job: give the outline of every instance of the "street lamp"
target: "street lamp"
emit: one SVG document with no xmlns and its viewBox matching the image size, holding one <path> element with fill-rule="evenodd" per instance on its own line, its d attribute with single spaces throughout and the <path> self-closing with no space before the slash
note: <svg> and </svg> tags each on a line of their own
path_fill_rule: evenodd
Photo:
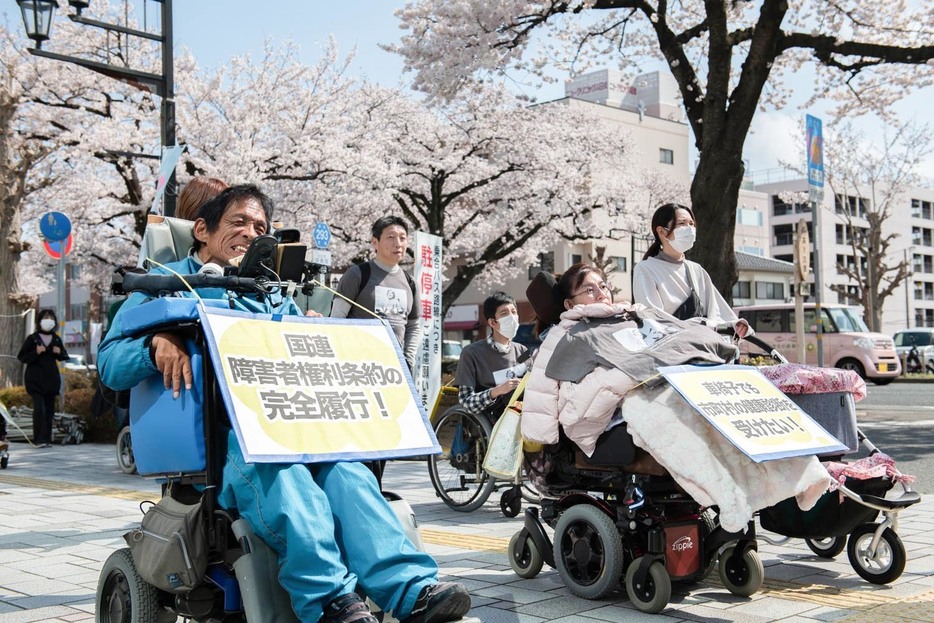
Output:
<svg viewBox="0 0 934 623">
<path fill-rule="evenodd" d="M 161 97 L 160 126 L 163 147 L 175 147 L 176 139 L 175 124 L 174 76 L 172 13 L 172 0 L 151 0 L 161 4 L 161 35 L 82 17 L 81 12 L 89 6 L 89 0 L 69 0 L 69 4 L 77 13 L 68 16 L 73 22 L 131 36 L 160 42 L 162 54 L 162 74 L 156 74 L 41 50 L 41 42 L 48 40 L 54 10 L 57 4 L 56 0 L 16 0 L 20 5 L 27 34 L 36 44 L 36 48 L 30 48 L 29 52 L 33 55 L 78 65 Z M 176 201 L 176 178 L 173 170 L 166 185 L 163 202 L 165 216 L 174 216 Z"/>
<path fill-rule="evenodd" d="M 41 49 L 42 42 L 48 40 L 52 19 L 56 5 L 55 0 L 17 0 L 21 10 L 24 23 L 28 37 L 34 41 L 38 49 Z"/>
</svg>

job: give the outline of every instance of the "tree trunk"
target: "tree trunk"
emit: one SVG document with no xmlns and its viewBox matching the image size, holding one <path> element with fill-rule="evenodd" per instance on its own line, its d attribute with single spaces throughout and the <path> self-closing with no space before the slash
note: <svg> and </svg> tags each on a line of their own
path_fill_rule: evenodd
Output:
<svg viewBox="0 0 934 623">
<path fill-rule="evenodd" d="M 712 149 L 700 157 L 691 189 L 692 208 L 695 214 L 697 227 L 697 240 L 688 257 L 702 266 L 707 271 L 716 287 L 728 302 L 732 302 L 732 287 L 738 276 L 733 244 L 738 196 L 744 173 L 744 165 L 740 155 L 742 150 L 728 150 L 721 147 Z"/>
<path fill-rule="evenodd" d="M 22 384 L 22 367 L 16 357 L 24 338 L 24 321 L 20 315 L 27 307 L 24 300 L 17 297 L 18 291 L 17 266 L 24 248 L 22 240 L 20 206 L 23 193 L 20 171 L 13 160 L 10 142 L 12 121 L 16 108 L 12 101 L 4 100 L 0 106 L 0 387 Z"/>
</svg>

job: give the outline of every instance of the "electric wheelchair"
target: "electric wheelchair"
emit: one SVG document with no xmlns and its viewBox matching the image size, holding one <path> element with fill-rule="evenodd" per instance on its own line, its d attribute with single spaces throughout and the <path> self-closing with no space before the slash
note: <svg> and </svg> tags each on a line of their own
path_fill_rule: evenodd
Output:
<svg viewBox="0 0 934 623">
<path fill-rule="evenodd" d="M 201 503 L 201 520 L 196 529 L 205 545 L 206 563 L 202 579 L 194 586 L 171 591 L 158 588 L 142 578 L 129 548 L 118 549 L 103 564 L 96 592 L 96 622 L 101 623 L 167 623 L 180 617 L 204 623 L 238 622 L 261 623 L 298 623 L 288 595 L 278 582 L 278 556 L 232 511 L 219 508 L 215 495 L 219 489 L 225 454 L 227 412 L 206 339 L 199 320 L 197 305 L 227 307 L 228 301 L 169 297 L 156 299 L 128 311 L 122 319 L 125 334 L 139 336 L 169 329 L 184 336 L 196 382 L 177 399 L 163 385 L 161 374 L 150 377 L 131 391 L 130 422 L 136 466 L 140 474 L 161 480 L 164 494 L 185 505 Z M 169 275 L 143 275 L 121 270 L 115 280 L 115 293 L 142 291 L 155 294 L 184 289 L 180 279 Z M 236 276 L 203 274 L 183 276 L 190 287 L 221 287 L 235 292 L 282 286 L 267 279 Z M 395 494 L 383 492 L 414 546 L 423 549 L 411 507 Z M 322 267 L 307 265 L 309 281 Z M 136 529 L 127 534 L 132 539 L 146 530 Z"/>
</svg>

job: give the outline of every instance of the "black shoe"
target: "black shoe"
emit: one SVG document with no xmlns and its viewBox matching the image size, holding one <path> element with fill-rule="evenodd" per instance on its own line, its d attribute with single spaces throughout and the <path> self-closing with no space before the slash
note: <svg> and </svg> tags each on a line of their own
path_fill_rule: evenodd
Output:
<svg viewBox="0 0 934 623">
<path fill-rule="evenodd" d="M 329 603 L 325 608 L 321 623 L 379 623 L 378 619 L 370 612 L 368 607 L 359 595 L 355 593 L 347 593 L 336 598 Z"/>
<path fill-rule="evenodd" d="M 440 582 L 426 587 L 421 591 L 410 616 L 400 623 L 443 623 L 457 620 L 461 618 L 469 611 L 471 603 L 470 595 L 462 584 L 451 582 Z"/>
</svg>

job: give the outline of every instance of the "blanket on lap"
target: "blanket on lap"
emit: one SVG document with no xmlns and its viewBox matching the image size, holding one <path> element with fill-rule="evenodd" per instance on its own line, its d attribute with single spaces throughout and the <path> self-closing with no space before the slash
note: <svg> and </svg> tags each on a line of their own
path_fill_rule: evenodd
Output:
<svg viewBox="0 0 934 623">
<path fill-rule="evenodd" d="M 725 530 L 734 532 L 743 530 L 755 512 L 793 496 L 802 510 L 809 510 L 828 488 L 832 479 L 815 456 L 784 459 L 755 463 L 734 446 L 697 412 L 669 385 L 655 389 L 645 389 L 629 393 L 622 404 L 622 413 L 635 444 L 649 452 L 693 499 L 703 506 L 719 506 L 720 523 Z"/>
</svg>

